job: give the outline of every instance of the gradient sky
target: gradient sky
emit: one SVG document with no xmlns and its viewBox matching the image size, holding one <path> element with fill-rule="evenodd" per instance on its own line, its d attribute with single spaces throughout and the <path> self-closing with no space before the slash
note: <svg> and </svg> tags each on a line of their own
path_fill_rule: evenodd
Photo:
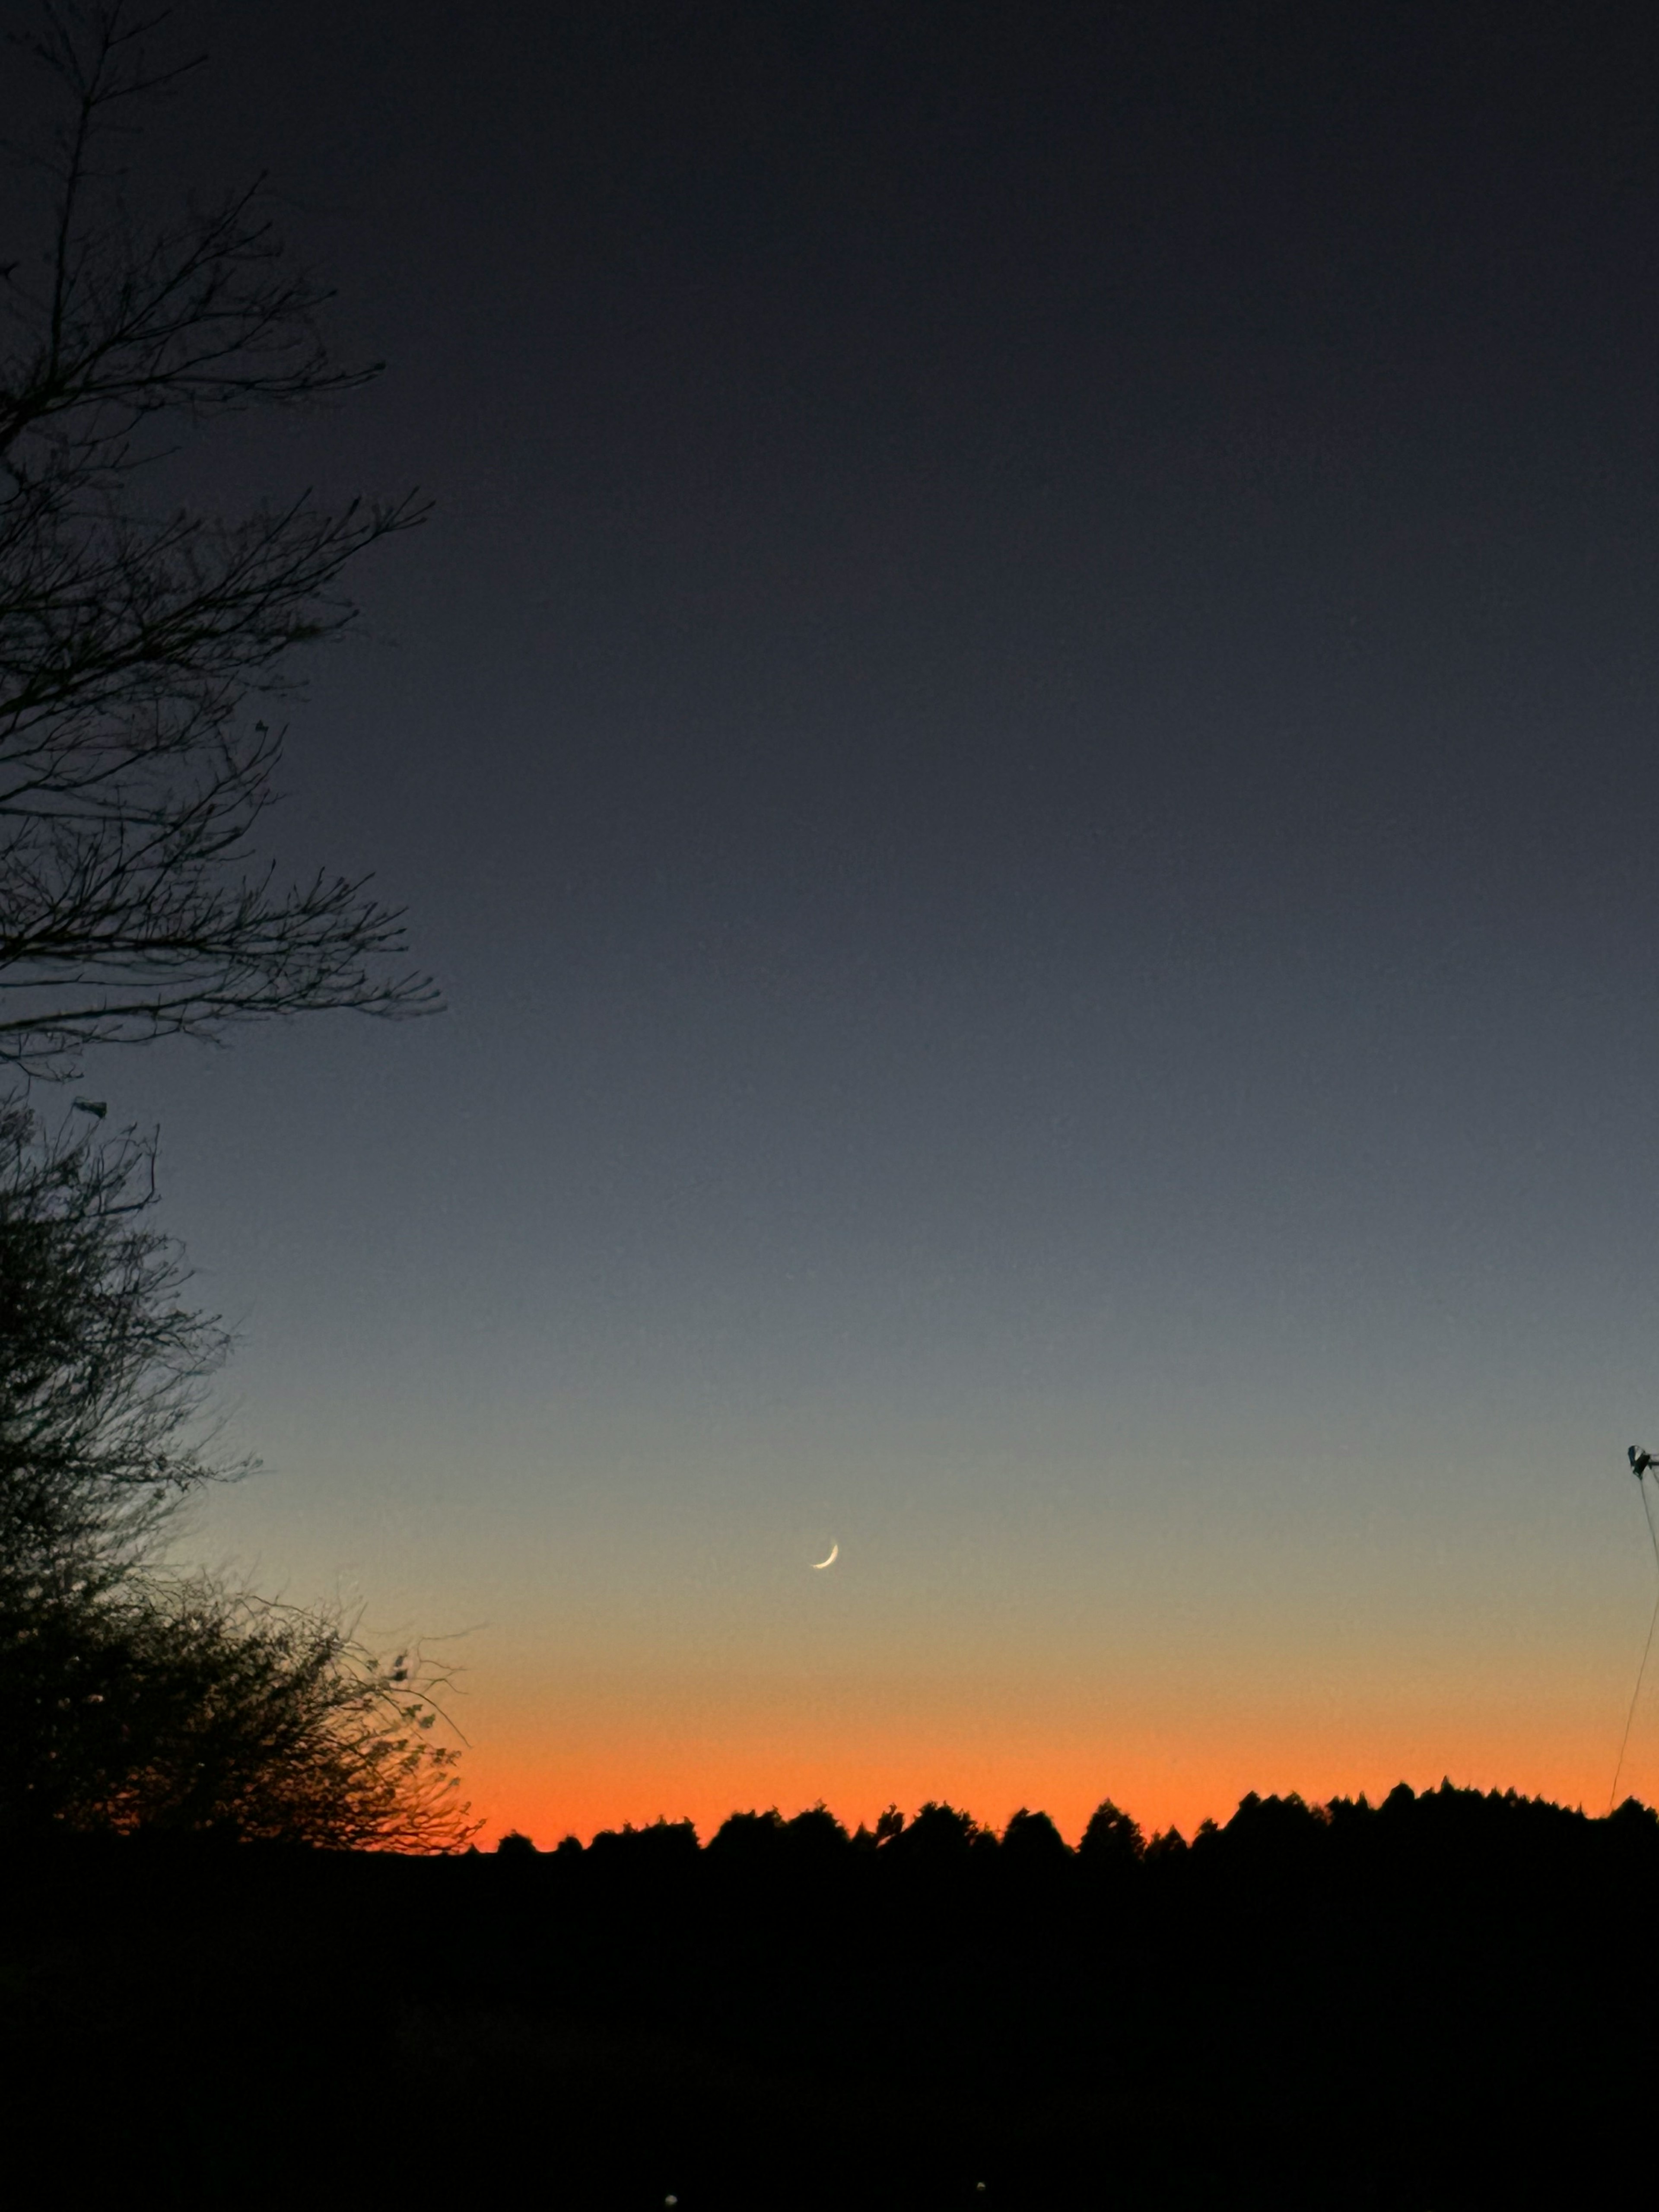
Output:
<svg viewBox="0 0 1659 2212">
<path fill-rule="evenodd" d="M 452 1010 L 403 1029 L 340 1019 L 106 1059 L 92 1072 L 119 1115 L 161 1121 L 168 1218 L 246 1340 L 229 1380 L 238 1437 L 268 1472 L 196 1513 L 181 1547 L 301 1597 L 359 1594 L 374 1630 L 453 1632 L 478 1810 L 536 1834 L 823 1797 L 849 1820 L 945 1795 L 992 1820 L 1042 1804 L 1072 1833 L 1109 1791 L 1150 1826 L 1224 1814 L 1246 1788 L 1328 1794 L 1451 1778 L 1605 1805 L 1656 1571 L 1623 1447 L 1659 1437 L 1659 879 L 1655 49 L 1639 9 L 1521 5 L 506 5 L 287 3 L 196 12 L 215 64 L 170 113 L 156 157 L 204 179 L 269 166 L 297 243 L 338 280 L 342 339 L 391 362 L 375 391 L 325 422 L 242 430 L 199 465 L 227 501 L 300 483 L 432 494 L 434 521 L 362 574 L 363 635 L 322 660 L 293 720 L 283 857 L 378 872 Z M 1625 1784 L 1659 1796 L 1659 1680 L 1638 1717 Z"/>
</svg>

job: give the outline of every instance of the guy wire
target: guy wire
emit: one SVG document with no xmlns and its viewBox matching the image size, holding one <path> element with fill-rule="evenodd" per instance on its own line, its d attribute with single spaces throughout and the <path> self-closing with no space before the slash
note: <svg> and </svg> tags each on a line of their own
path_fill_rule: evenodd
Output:
<svg viewBox="0 0 1659 2212">
<path fill-rule="evenodd" d="M 1608 1814 L 1613 1811 L 1620 1777 L 1656 1631 L 1659 1626 L 1659 1595 L 1657 1593 L 1622 1738 L 1608 1802 Z M 1659 1528 L 1656 1526 L 1644 1480 L 1638 1480 L 1656 1560 L 1656 1566 L 1659 1568 Z"/>
</svg>

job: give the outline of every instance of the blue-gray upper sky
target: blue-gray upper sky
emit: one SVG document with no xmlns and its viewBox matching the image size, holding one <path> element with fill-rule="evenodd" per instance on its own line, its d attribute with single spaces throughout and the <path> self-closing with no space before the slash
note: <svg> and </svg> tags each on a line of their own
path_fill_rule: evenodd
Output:
<svg viewBox="0 0 1659 2212">
<path fill-rule="evenodd" d="M 1014 1789 L 1018 1764 L 953 1766 L 970 1708 L 1085 1699 L 1054 1771 L 1127 1763 L 1185 1815 L 1222 1771 L 1201 1717 L 1225 1709 L 1266 1785 L 1337 1786 L 1344 1727 L 1388 1763 L 1591 1791 L 1614 1740 L 1645 1605 L 1622 1445 L 1659 1429 L 1655 1358 L 1656 680 L 1656 67 L 1639 9 L 1533 6 L 421 6 L 201 10 L 213 66 L 175 106 L 157 154 L 206 178 L 268 167 L 295 242 L 337 277 L 342 339 L 390 361 L 383 383 L 326 422 L 250 431 L 202 465 L 227 500 L 299 483 L 432 493 L 434 520 L 362 577 L 363 635 L 322 660 L 293 717 L 284 856 L 379 872 L 453 1010 L 410 1029 L 325 1024 L 123 1058 L 95 1071 L 120 1111 L 161 1118 L 173 1220 L 249 1339 L 236 1377 L 246 1442 L 273 1463 L 199 1532 L 307 1593 L 344 1570 L 381 1614 L 469 1625 L 475 1734 L 496 1711 L 547 1803 L 647 1817 L 661 1713 L 732 1788 L 817 1795 L 751 1719 L 764 1686 L 877 1742 L 910 1683 L 945 1786 Z M 796 1569 L 836 1539 L 864 1587 L 839 1627 L 799 1620 Z M 821 1771 L 857 1764 L 832 1729 Z"/>
</svg>

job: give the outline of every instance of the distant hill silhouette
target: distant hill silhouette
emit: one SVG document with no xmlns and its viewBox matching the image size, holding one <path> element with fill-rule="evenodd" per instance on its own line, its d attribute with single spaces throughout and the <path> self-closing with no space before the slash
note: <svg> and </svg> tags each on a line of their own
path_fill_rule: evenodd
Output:
<svg viewBox="0 0 1659 2212">
<path fill-rule="evenodd" d="M 495 2194 L 533 2179 L 535 2201 L 574 2208 L 891 2207 L 1316 2204 L 1433 2208 L 1585 2201 L 1637 2154 L 1659 2052 L 1659 1816 L 1632 1800 L 1608 1818 L 1449 1786 L 1380 1803 L 1246 1797 L 1226 1825 L 1149 1841 L 1109 1800 L 1073 1850 L 1042 1813 L 1021 1811 L 999 1837 L 948 1804 L 848 1835 L 827 1812 L 735 1814 L 702 1848 L 689 1823 L 665 1821 L 539 1852 L 521 1836 L 494 1852 L 433 1860 L 66 1838 L 10 1858 L 4 1888 L 4 2067 L 40 2140 L 62 2145 L 64 2202 L 130 2186 L 165 2143 L 172 2204 L 335 2203 L 397 2189 Z"/>
</svg>

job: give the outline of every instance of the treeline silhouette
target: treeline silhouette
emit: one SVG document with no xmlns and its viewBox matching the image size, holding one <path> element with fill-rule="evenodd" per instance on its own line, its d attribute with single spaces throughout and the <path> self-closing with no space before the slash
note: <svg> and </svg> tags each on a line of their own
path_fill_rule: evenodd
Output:
<svg viewBox="0 0 1659 2212">
<path fill-rule="evenodd" d="M 827 1812 L 738 1814 L 702 1846 L 690 1823 L 665 1820 L 542 1851 L 509 1837 L 496 1851 L 423 1859 L 179 1839 L 65 1837 L 14 1856 L 5 1888 L 12 1977 L 7 2070 L 97 2187 L 121 2179 L 164 2113 L 177 2203 L 331 2202 L 366 2188 L 506 2188 L 533 2177 L 538 2202 L 569 2207 L 1010 2206 L 1321 2203 L 1433 2208 L 1578 2201 L 1638 2152 L 1659 2055 L 1659 1816 L 1632 1800 L 1607 1818 L 1449 1785 L 1368 1802 L 1247 1796 L 1226 1824 L 1151 1840 L 1108 1802 L 1073 1850 L 1042 1813 L 1021 1813 L 997 1836 L 947 1804 L 850 1836 Z"/>
</svg>

